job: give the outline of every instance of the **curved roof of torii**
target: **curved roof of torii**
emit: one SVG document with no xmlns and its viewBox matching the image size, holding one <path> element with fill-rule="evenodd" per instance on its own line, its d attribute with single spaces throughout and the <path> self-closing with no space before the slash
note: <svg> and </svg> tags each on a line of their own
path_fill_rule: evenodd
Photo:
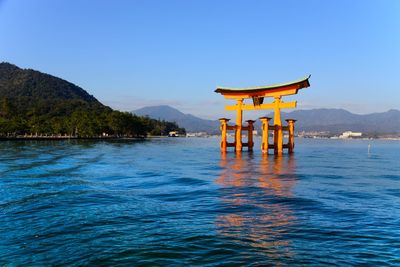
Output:
<svg viewBox="0 0 400 267">
<path fill-rule="evenodd" d="M 248 93 L 255 93 L 265 91 L 263 92 L 272 91 L 276 91 L 290 89 L 297 89 L 297 90 L 308 87 L 310 86 L 309 79 L 312 76 L 310 75 L 298 80 L 286 83 L 272 85 L 264 86 L 253 87 L 241 88 L 236 88 L 218 87 L 215 91 L 215 92 L 223 94 Z"/>
</svg>

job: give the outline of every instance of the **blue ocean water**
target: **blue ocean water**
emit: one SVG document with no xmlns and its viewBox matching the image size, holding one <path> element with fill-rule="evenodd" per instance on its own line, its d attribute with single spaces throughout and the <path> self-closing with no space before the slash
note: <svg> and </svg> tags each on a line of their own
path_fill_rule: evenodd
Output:
<svg viewBox="0 0 400 267">
<path fill-rule="evenodd" d="M 259 150 L 249 153 L 220 155 L 219 140 L 215 138 L 166 138 L 140 142 L 128 141 L 15 141 L 0 142 L 0 266 L 220 266 L 400 266 L 400 141 L 324 140 L 296 139 L 295 155 L 278 157 L 272 155 L 262 156 Z"/>
</svg>

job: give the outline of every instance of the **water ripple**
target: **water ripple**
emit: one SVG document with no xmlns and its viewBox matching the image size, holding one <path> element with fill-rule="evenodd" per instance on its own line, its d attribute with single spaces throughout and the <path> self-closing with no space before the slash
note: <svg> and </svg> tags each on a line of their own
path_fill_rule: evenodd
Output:
<svg viewBox="0 0 400 267">
<path fill-rule="evenodd" d="M 400 196 L 399 142 L 384 142 L 373 144 L 373 155 L 365 153 L 368 143 L 361 141 L 347 142 L 324 140 L 298 140 L 295 155 L 277 158 L 272 155 L 262 156 L 260 152 L 220 155 L 217 139 L 173 138 L 145 142 L 61 141 L 1 142 L 0 151 L 0 266 L 40 266 L 44 265 L 91 266 L 180 266 L 184 265 L 213 266 L 353 266 L 357 265 L 382 266 L 400 266 L 400 207 L 397 203 Z"/>
</svg>

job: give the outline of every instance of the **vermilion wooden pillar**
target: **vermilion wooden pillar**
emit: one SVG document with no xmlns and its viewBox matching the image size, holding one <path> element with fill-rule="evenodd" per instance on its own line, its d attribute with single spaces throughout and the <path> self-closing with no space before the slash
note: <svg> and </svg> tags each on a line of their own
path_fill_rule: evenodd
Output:
<svg viewBox="0 0 400 267">
<path fill-rule="evenodd" d="M 229 119 L 224 118 L 220 118 L 219 121 L 220 121 L 221 137 L 221 142 L 220 147 L 222 152 L 226 152 L 227 150 L 227 124 L 229 120 Z"/>
<path fill-rule="evenodd" d="M 248 131 L 248 151 L 253 151 L 254 143 L 253 138 L 254 122 L 256 121 L 252 120 L 247 120 L 248 126 L 247 125 Z"/>
<path fill-rule="evenodd" d="M 294 125 L 296 121 L 297 120 L 291 119 L 287 119 L 288 127 L 289 136 L 288 139 L 288 153 L 293 153 L 294 151 Z"/>
<path fill-rule="evenodd" d="M 268 117 L 262 117 L 260 118 L 262 125 L 261 123 L 262 131 L 262 140 L 261 147 L 262 153 L 268 154 L 269 144 L 269 121 L 272 119 Z"/>
</svg>

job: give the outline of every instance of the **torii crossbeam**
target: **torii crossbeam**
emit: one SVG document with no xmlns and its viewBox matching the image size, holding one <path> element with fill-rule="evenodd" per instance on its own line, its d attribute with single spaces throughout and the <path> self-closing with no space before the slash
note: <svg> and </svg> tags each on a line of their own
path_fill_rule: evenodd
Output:
<svg viewBox="0 0 400 267">
<path fill-rule="evenodd" d="M 233 88 L 219 87 L 214 91 L 221 94 L 227 99 L 231 99 L 236 100 L 236 104 L 226 106 L 225 109 L 229 111 L 237 111 L 236 126 L 227 126 L 228 120 L 224 118 L 220 120 L 221 122 L 222 138 L 221 149 L 225 151 L 227 146 L 234 146 L 236 151 L 242 151 L 243 144 L 242 141 L 242 130 L 247 130 L 252 129 L 252 121 L 247 128 L 242 125 L 242 120 L 243 110 L 253 110 L 274 109 L 274 125 L 268 127 L 269 118 L 264 118 L 263 123 L 263 136 L 262 151 L 267 153 L 269 148 L 273 148 L 276 154 L 281 154 L 284 147 L 288 148 L 289 152 L 293 152 L 294 143 L 293 140 L 293 131 L 290 137 L 290 130 L 294 131 L 294 120 L 288 121 L 289 125 L 284 127 L 282 125 L 280 109 L 285 108 L 294 108 L 298 105 L 296 101 L 290 102 L 282 102 L 282 96 L 285 96 L 297 94 L 299 89 L 305 88 L 310 86 L 309 79 L 311 75 L 299 80 L 287 83 L 267 86 L 243 88 Z M 231 144 L 227 143 L 226 138 L 226 131 L 230 129 L 235 129 L 235 142 Z M 269 129 L 274 131 L 274 145 L 268 145 L 268 131 Z M 283 130 L 289 130 L 289 143 L 286 145 L 283 144 Z M 271 103 L 263 104 L 264 98 L 271 97 L 275 100 Z M 249 142 L 244 144 L 252 151 L 252 137 L 249 136 Z M 244 100 L 250 98 L 253 100 L 253 104 L 245 104 Z"/>
</svg>

